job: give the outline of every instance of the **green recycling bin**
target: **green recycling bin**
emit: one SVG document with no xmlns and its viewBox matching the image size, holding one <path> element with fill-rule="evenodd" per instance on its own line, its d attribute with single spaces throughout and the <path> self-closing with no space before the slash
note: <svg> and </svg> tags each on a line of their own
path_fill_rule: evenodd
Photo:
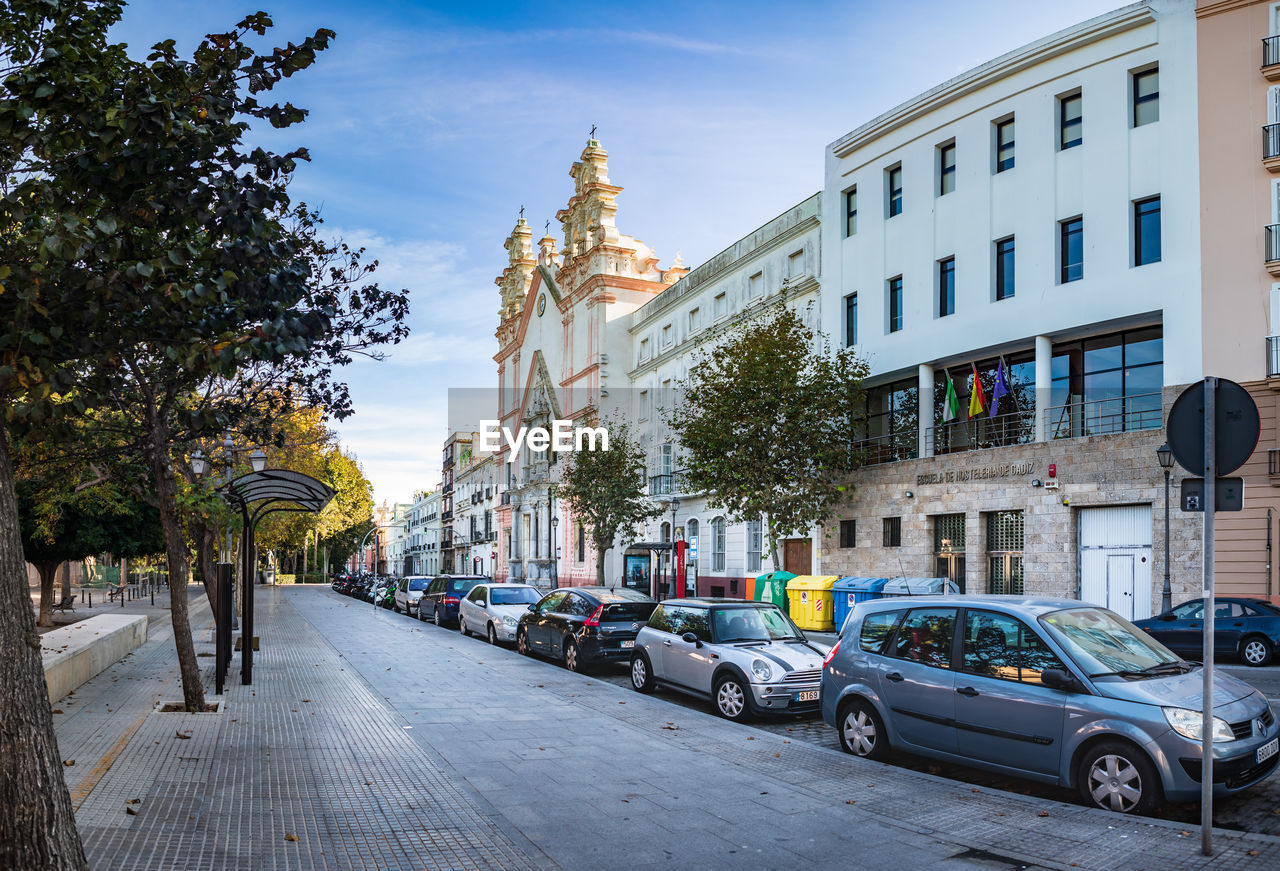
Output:
<svg viewBox="0 0 1280 871">
<path fill-rule="evenodd" d="M 752 589 L 748 591 L 748 598 L 758 601 L 773 603 L 785 611 L 789 611 L 786 590 L 787 582 L 797 576 L 785 571 L 776 571 L 760 575 L 753 580 Z"/>
</svg>

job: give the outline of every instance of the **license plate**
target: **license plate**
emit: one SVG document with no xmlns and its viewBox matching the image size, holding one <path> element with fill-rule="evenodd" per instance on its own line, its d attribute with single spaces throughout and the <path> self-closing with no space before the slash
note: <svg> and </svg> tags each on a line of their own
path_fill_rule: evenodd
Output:
<svg viewBox="0 0 1280 871">
<path fill-rule="evenodd" d="M 820 691 L 816 690 L 796 693 L 795 700 L 799 702 L 818 701 L 820 697 Z"/>
<path fill-rule="evenodd" d="M 620 642 L 620 647 L 623 649 L 630 649 L 634 647 L 634 640 L 624 640 Z"/>
<path fill-rule="evenodd" d="M 1277 738 L 1258 748 L 1256 756 L 1256 763 L 1261 763 L 1280 752 L 1280 738 Z"/>
</svg>

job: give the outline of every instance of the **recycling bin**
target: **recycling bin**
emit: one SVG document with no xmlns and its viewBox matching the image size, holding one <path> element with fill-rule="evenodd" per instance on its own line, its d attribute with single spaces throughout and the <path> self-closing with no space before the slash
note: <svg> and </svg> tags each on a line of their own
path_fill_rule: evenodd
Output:
<svg viewBox="0 0 1280 871">
<path fill-rule="evenodd" d="M 837 628 L 842 627 L 849 612 L 856 603 L 881 597 L 881 591 L 887 582 L 887 578 L 857 577 L 841 577 L 832 587 L 834 606 L 834 623 Z"/>
<path fill-rule="evenodd" d="M 820 631 L 833 631 L 835 627 L 833 609 L 833 600 L 832 589 L 838 578 L 837 576 L 820 576 L 807 575 L 795 577 L 787 583 L 786 591 L 790 606 L 790 614 L 792 619 L 801 630 Z"/>
<path fill-rule="evenodd" d="M 786 591 L 787 583 L 797 575 L 781 570 L 758 576 L 750 582 L 746 597 L 753 600 L 773 603 L 787 612 L 788 604 Z"/>
</svg>

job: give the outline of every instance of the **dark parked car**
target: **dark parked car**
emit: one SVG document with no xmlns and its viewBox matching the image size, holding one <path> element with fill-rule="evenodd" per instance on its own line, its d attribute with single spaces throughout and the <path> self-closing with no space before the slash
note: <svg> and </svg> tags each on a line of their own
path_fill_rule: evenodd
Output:
<svg viewBox="0 0 1280 871">
<path fill-rule="evenodd" d="M 657 606 L 657 602 L 648 596 L 625 588 L 578 587 L 551 591 L 520 618 L 516 633 L 517 648 L 524 654 L 538 653 L 563 660 L 568 669 L 577 672 L 599 661 L 627 661 L 633 651 L 636 637 Z"/>
<path fill-rule="evenodd" d="M 1215 597 L 1214 656 L 1237 656 L 1248 666 L 1265 666 L 1271 662 L 1276 648 L 1280 643 L 1280 608 L 1261 600 Z M 1165 613 L 1148 619 L 1133 622 L 1173 651 L 1199 661 L 1203 653 L 1203 637 L 1204 599 L 1188 600 Z"/>
<path fill-rule="evenodd" d="M 417 615 L 420 620 L 432 620 L 437 626 L 457 623 L 459 612 L 459 601 L 478 584 L 490 582 L 490 578 L 480 575 L 445 575 L 435 577 L 418 600 Z"/>
</svg>

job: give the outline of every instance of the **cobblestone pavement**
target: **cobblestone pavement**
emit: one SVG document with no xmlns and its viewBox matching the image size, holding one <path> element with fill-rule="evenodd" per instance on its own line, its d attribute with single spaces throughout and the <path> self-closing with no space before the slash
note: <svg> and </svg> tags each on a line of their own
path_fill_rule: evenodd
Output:
<svg viewBox="0 0 1280 871">
<path fill-rule="evenodd" d="M 1280 866 L 1280 839 L 1219 831 L 1214 858 L 1200 857 L 1198 837 L 1174 822 L 1141 820 L 947 780 L 923 772 L 859 760 L 790 734 L 731 724 L 700 710 L 651 697 L 347 599 L 325 588 L 259 588 L 258 626 L 262 642 L 252 687 L 232 686 L 220 714 L 157 714 L 153 702 L 177 697 L 171 638 L 163 630 L 137 652 L 59 704 L 59 736 L 83 833 L 94 868 L 449 868 L 482 867 L 651 868 L 791 868 L 815 864 L 877 868 L 1268 868 Z M 201 650 L 212 650 L 206 610 L 197 613 Z"/>
</svg>

